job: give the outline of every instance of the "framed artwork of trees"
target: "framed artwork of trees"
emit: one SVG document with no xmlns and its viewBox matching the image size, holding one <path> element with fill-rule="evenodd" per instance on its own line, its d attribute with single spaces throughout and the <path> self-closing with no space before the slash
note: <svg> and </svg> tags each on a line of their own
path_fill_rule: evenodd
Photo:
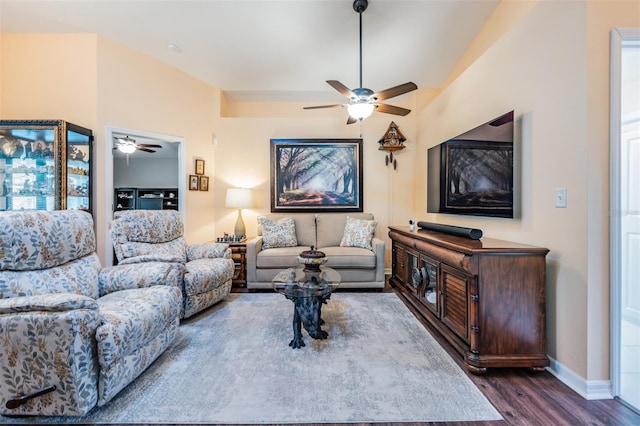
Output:
<svg viewBox="0 0 640 426">
<path fill-rule="evenodd" d="M 442 193 L 444 195 L 443 212 L 453 212 L 457 213 L 466 209 L 474 214 L 503 217 L 513 217 L 514 195 L 514 170 L 513 143 L 482 141 L 455 140 L 444 143 L 444 155 L 445 166 L 442 170 L 444 177 L 441 181 L 445 184 Z"/>
<path fill-rule="evenodd" d="M 362 139 L 271 139 L 271 174 L 270 178 L 271 194 L 271 212 L 363 212 Z"/>
</svg>

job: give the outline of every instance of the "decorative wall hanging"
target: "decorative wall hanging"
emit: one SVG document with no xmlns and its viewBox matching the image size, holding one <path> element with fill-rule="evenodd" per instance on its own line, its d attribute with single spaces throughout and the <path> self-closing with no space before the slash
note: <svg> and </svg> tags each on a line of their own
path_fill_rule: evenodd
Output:
<svg viewBox="0 0 640 426">
<path fill-rule="evenodd" d="M 209 189 L 209 177 L 207 176 L 200 176 L 199 183 L 199 190 L 202 191 L 208 191 Z"/>
<path fill-rule="evenodd" d="M 205 161 L 200 159 L 196 159 L 195 162 L 195 174 L 198 175 L 204 175 L 205 165 Z"/>
<path fill-rule="evenodd" d="M 193 190 L 197 191 L 199 188 L 199 176 L 197 175 L 189 175 L 189 190 Z"/>
<path fill-rule="evenodd" d="M 363 212 L 362 139 L 271 139 L 271 212 Z"/>
<path fill-rule="evenodd" d="M 392 164 L 395 171 L 397 167 L 397 162 L 392 153 L 395 151 L 401 150 L 405 148 L 403 144 L 406 139 L 399 129 L 397 125 L 392 121 L 384 135 L 378 142 L 380 145 L 379 150 L 387 151 L 389 154 L 385 156 L 385 165 Z"/>
</svg>

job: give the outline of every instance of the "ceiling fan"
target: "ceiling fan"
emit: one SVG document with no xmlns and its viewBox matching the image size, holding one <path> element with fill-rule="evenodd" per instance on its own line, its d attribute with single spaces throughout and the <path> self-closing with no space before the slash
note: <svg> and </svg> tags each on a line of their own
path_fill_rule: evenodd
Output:
<svg viewBox="0 0 640 426">
<path fill-rule="evenodd" d="M 347 124 L 352 124 L 359 120 L 362 120 L 370 116 L 374 110 L 385 113 L 403 116 L 409 114 L 412 110 L 396 106 L 380 103 L 378 102 L 388 99 L 410 92 L 417 89 L 417 85 L 413 82 L 409 82 L 378 92 L 374 92 L 370 89 L 363 87 L 362 80 L 362 14 L 367 8 L 368 4 L 368 0 L 354 0 L 353 4 L 353 8 L 359 15 L 360 67 L 360 87 L 351 90 L 339 81 L 335 80 L 327 80 L 327 83 L 350 100 L 350 104 L 338 104 L 304 107 L 304 109 L 318 109 L 323 108 L 346 107 L 349 113 Z"/>
<path fill-rule="evenodd" d="M 136 141 L 128 136 L 123 137 L 115 137 L 116 144 L 113 149 L 117 149 L 126 154 L 130 154 L 138 150 L 151 153 L 157 152 L 152 148 L 162 148 L 162 146 L 157 144 L 137 144 Z"/>
</svg>

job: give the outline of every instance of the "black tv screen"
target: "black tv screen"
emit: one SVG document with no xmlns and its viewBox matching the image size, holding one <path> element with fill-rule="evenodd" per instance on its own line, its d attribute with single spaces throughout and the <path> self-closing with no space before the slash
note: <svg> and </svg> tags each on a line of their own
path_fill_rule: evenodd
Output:
<svg viewBox="0 0 640 426">
<path fill-rule="evenodd" d="M 427 191 L 427 212 L 514 218 L 514 146 L 513 142 L 514 132 L 513 122 L 514 112 L 512 111 L 433 147 L 428 150 Z"/>
</svg>

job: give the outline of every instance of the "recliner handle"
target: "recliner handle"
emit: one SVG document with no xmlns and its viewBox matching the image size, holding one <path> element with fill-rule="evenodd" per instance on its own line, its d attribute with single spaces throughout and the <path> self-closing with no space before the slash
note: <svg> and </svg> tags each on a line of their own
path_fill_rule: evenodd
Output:
<svg viewBox="0 0 640 426">
<path fill-rule="evenodd" d="M 7 409 L 13 409 L 17 408 L 30 400 L 34 398 L 56 390 L 56 385 L 51 385 L 33 392 L 29 394 L 15 397 L 8 400 L 5 405 Z"/>
</svg>

